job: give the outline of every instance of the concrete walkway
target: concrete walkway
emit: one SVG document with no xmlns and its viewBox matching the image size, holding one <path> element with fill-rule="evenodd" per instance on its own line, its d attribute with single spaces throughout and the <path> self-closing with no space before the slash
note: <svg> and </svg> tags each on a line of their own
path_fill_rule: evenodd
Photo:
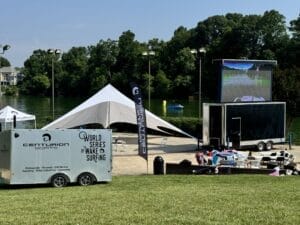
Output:
<svg viewBox="0 0 300 225">
<path fill-rule="evenodd" d="M 152 135 L 148 135 L 148 162 L 138 155 L 137 135 L 129 133 L 113 133 L 113 175 L 130 175 L 153 174 L 153 161 L 156 156 L 160 156 L 164 159 L 164 163 L 179 163 L 185 159 L 191 161 L 193 165 L 197 165 L 195 155 L 198 146 L 197 139 L 177 137 L 169 137 Z M 300 146 L 293 146 L 290 152 L 294 155 L 300 167 Z M 273 151 L 277 151 L 286 149 L 290 149 L 288 145 L 277 145 Z M 258 156 L 269 152 L 253 152 L 253 156 Z M 243 153 L 248 155 L 248 151 L 241 151 Z"/>
</svg>

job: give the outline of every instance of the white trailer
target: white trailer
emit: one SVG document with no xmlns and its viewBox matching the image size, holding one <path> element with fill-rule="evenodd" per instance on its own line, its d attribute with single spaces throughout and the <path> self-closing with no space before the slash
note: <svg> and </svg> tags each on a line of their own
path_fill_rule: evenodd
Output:
<svg viewBox="0 0 300 225">
<path fill-rule="evenodd" d="M 112 134 L 111 130 L 101 129 L 77 129 L 43 130 L 13 129 L 0 132 L 0 183 L 16 185 L 17 184 L 41 184 L 50 183 L 55 187 L 61 187 L 65 186 L 69 183 L 77 182 L 81 185 L 89 185 L 98 182 L 108 182 L 112 180 Z"/>
</svg>

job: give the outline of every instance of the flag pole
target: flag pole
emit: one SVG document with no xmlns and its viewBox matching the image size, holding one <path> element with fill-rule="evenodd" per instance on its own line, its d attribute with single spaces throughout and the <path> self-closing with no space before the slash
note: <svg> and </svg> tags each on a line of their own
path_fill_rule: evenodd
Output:
<svg viewBox="0 0 300 225">
<path fill-rule="evenodd" d="M 137 122 L 138 134 L 138 154 L 146 160 L 147 160 L 147 175 L 148 173 L 148 150 L 147 137 L 147 133 L 146 116 L 145 109 L 143 106 L 143 102 L 142 95 L 140 89 L 134 82 L 130 83 L 132 92 L 134 98 L 135 104 Z"/>
</svg>

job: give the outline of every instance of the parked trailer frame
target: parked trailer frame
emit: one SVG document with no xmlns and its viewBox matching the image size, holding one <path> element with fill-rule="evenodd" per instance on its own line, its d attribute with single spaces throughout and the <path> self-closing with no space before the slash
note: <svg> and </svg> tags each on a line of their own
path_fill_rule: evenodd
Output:
<svg viewBox="0 0 300 225">
<path fill-rule="evenodd" d="M 259 102 L 255 103 L 203 103 L 203 145 L 222 146 L 229 146 L 238 149 L 256 146 L 258 150 L 268 150 L 272 149 L 273 145 L 285 142 L 286 122 L 286 106 L 285 102 Z"/>
<path fill-rule="evenodd" d="M 0 132 L 0 183 L 13 185 L 22 184 L 45 184 L 50 183 L 55 187 L 61 187 L 65 186 L 69 183 L 78 183 L 81 185 L 89 185 L 98 182 L 108 182 L 112 180 L 112 134 L 111 130 L 99 129 L 72 129 L 40 130 L 14 129 Z"/>
</svg>

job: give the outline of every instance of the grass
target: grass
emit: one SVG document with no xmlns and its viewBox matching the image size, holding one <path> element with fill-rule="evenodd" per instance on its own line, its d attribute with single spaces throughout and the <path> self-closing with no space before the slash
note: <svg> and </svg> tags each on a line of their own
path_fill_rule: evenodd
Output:
<svg viewBox="0 0 300 225">
<path fill-rule="evenodd" d="M 300 145 L 300 117 L 297 117 L 293 118 L 291 125 L 289 128 L 289 132 L 291 132 L 293 136 L 293 144 Z"/>
<path fill-rule="evenodd" d="M 232 225 L 239 224 L 290 225 L 300 224 L 300 180 L 298 176 L 273 177 L 264 175 L 235 175 L 213 176 L 171 175 L 156 176 L 151 175 L 147 176 L 120 176 L 114 177 L 112 182 L 107 184 L 99 184 L 87 187 L 71 186 L 60 189 L 47 187 L 7 188 L 0 189 L 1 200 L 0 215 L 0 225 L 10 224 L 35 225 L 55 224 L 74 225 L 116 224 L 120 225 L 127 224 L 158 224 L 169 225 L 185 224 Z"/>
</svg>

